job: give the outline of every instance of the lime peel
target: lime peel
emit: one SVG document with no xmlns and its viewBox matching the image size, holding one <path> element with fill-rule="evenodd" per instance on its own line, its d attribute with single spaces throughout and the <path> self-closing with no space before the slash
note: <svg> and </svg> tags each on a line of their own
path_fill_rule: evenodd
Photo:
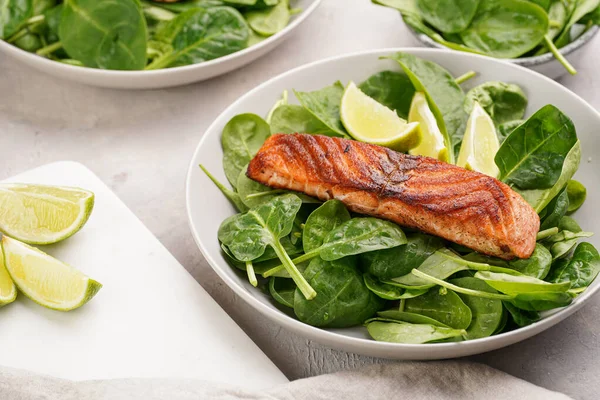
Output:
<svg viewBox="0 0 600 400">
<path fill-rule="evenodd" d="M 499 170 L 495 162 L 495 156 L 500 146 L 495 127 L 494 122 L 484 109 L 475 101 L 474 106 L 467 122 L 466 130 L 460 150 L 457 162 L 458 166 L 497 178 L 499 174 Z"/>
</svg>

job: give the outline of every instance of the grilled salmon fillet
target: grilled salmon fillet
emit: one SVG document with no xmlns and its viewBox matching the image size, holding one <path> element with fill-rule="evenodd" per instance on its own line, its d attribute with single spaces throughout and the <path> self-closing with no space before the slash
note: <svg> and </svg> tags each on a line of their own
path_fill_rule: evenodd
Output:
<svg viewBox="0 0 600 400">
<path fill-rule="evenodd" d="M 247 176 L 255 181 L 274 188 L 298 191 L 322 200 L 337 199 L 343 202 L 351 211 L 390 220 L 400 225 L 418 229 L 470 248 L 481 253 L 507 259 L 530 257 L 534 249 L 540 222 L 538 215 L 524 199 L 507 185 L 489 176 L 426 157 L 406 155 L 383 147 L 340 138 L 305 134 L 276 134 L 269 138 L 249 164 Z"/>
</svg>

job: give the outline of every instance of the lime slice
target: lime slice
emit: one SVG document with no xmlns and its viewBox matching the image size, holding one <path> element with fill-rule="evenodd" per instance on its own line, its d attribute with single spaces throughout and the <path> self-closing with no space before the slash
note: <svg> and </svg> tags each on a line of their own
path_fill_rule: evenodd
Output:
<svg viewBox="0 0 600 400">
<path fill-rule="evenodd" d="M 9 236 L 30 244 L 51 244 L 66 239 L 81 229 L 90 216 L 94 203 L 94 194 L 84 189 L 23 184 L 0 184 L 0 231 Z"/>
<path fill-rule="evenodd" d="M 4 236 L 2 240 L 6 268 L 13 281 L 22 293 L 37 303 L 45 307 L 62 311 L 68 311 L 78 308 L 88 302 L 102 288 L 101 284 L 89 278 L 79 271 L 70 266 L 59 261 L 39 250 L 21 242 Z"/>
<path fill-rule="evenodd" d="M 483 173 L 496 178 L 500 174 L 494 159 L 497 152 L 500 146 L 494 124 L 491 118 L 479 104 L 475 102 L 467 123 L 467 127 L 460 150 L 457 163 L 458 166 L 471 170 Z"/>
<path fill-rule="evenodd" d="M 4 258 L 1 246 L 0 247 L 0 306 L 8 304 L 14 301 L 17 296 L 17 292 L 16 287 L 4 265 Z"/>
<path fill-rule="evenodd" d="M 410 124 L 398 116 L 396 112 L 381 104 L 365 94 L 351 81 L 345 90 L 341 103 L 340 112 L 342 122 L 350 135 L 356 140 L 387 147 L 399 151 L 406 151 L 418 145 L 421 140 L 421 134 L 418 123 Z"/>
<path fill-rule="evenodd" d="M 416 92 L 412 100 L 409 112 L 408 119 L 409 123 L 419 123 L 422 136 L 422 140 L 418 146 L 410 150 L 410 154 L 431 157 L 445 162 L 449 162 L 449 152 L 445 145 L 444 137 L 437 124 L 435 117 L 428 104 L 425 94 L 422 92 Z"/>
</svg>

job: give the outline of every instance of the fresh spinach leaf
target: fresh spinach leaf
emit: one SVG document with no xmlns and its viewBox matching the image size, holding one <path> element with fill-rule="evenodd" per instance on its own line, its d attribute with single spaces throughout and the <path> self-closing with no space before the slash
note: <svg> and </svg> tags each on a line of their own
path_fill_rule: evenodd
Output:
<svg viewBox="0 0 600 400">
<path fill-rule="evenodd" d="M 512 121 L 509 121 L 498 125 L 497 130 L 498 138 L 501 145 L 507 137 L 520 125 L 525 121 L 523 120 L 516 120 Z"/>
<path fill-rule="evenodd" d="M 517 188 L 513 187 L 538 213 L 542 211 L 551 200 L 560 192 L 575 173 L 579 167 L 581 156 L 581 146 L 578 140 L 568 153 L 563 164 L 560 176 L 554 185 L 548 189 L 540 189 L 520 190 Z"/>
<path fill-rule="evenodd" d="M 416 0 L 417 6 L 423 19 L 439 31 L 447 33 L 455 33 L 460 32 L 469 26 L 475 14 L 480 1 L 478 0 Z"/>
<path fill-rule="evenodd" d="M 304 226 L 302 242 L 303 242 L 304 251 L 308 253 L 321 247 L 329 233 L 344 223 L 351 219 L 350 214 L 342 202 L 338 200 L 330 200 L 324 203 L 310 214 Z"/>
<path fill-rule="evenodd" d="M 560 220 L 564 217 L 567 212 L 569 205 L 569 200 L 566 188 L 565 188 L 551 201 L 545 209 L 544 215 L 545 215 L 541 222 L 540 230 L 544 230 L 555 227 L 558 227 Z"/>
<path fill-rule="evenodd" d="M 146 69 L 154 69 L 199 63 L 221 57 L 238 51 L 247 47 L 249 36 L 249 27 L 241 14 L 236 9 L 229 7 L 216 7 L 205 9 L 198 8 L 183 12 L 169 22 L 156 32 L 155 39 L 173 45 L 173 52 L 166 56 L 156 60 L 146 67 Z"/>
<path fill-rule="evenodd" d="M 491 336 L 499 327 L 503 320 L 504 309 L 501 300 L 481 298 L 458 293 L 458 295 L 470 309 L 472 313 L 472 320 L 467 329 L 467 339 L 476 339 Z M 478 279 L 470 277 L 464 277 L 450 280 L 450 283 L 470 289 L 494 293 L 498 293 L 484 282 Z"/>
<path fill-rule="evenodd" d="M 368 290 L 353 258 L 346 258 L 333 261 L 326 261 L 316 257 L 309 265 L 304 274 L 309 283 L 318 292 L 318 296 L 311 300 L 307 300 L 298 289 L 294 298 L 294 311 L 299 320 L 310 325 L 320 327 L 340 328 L 358 325 L 376 313 L 383 306 L 384 301 Z"/>
<path fill-rule="evenodd" d="M 340 118 L 340 106 L 344 91 L 344 86 L 338 81 L 332 85 L 316 91 L 308 92 L 303 92 L 293 91 L 303 107 L 332 131 L 341 137 L 348 137 Z"/>
<path fill-rule="evenodd" d="M 417 57 L 407 53 L 400 52 L 383 58 L 387 58 L 397 61 L 412 83 L 415 89 L 426 94 L 429 105 L 435 117 L 448 149 L 453 149 L 458 152 L 464 131 L 464 127 L 468 116 L 462 107 L 465 97 L 464 93 L 449 72 L 437 64 Z M 450 162 L 454 161 L 454 153 L 449 151 Z"/>
<path fill-rule="evenodd" d="M 457 294 L 450 290 L 441 295 L 439 290 L 429 290 L 428 292 L 418 297 L 406 300 L 404 311 L 427 316 L 455 329 L 467 329 L 471 323 L 472 319 L 472 313 L 470 309 L 461 299 Z"/>
<path fill-rule="evenodd" d="M 0 39 L 6 39 L 18 31 L 25 22 L 28 19 L 33 16 L 33 0 L 0 0 Z"/>
<path fill-rule="evenodd" d="M 519 276 L 502 273 L 498 273 L 486 271 L 480 271 L 475 274 L 475 278 L 480 279 L 498 291 L 506 294 L 515 296 L 523 294 L 555 292 L 565 293 L 571 286 L 570 282 L 558 283 L 551 283 L 535 278 L 521 275 Z"/>
<path fill-rule="evenodd" d="M 559 222 L 559 223 L 558 227 L 560 231 L 568 231 L 576 233 L 582 231 L 582 229 L 575 219 L 569 216 L 563 216 Z"/>
<path fill-rule="evenodd" d="M 389 284 L 380 281 L 370 274 L 364 274 L 364 280 L 366 287 L 379 297 L 386 300 L 399 300 L 417 297 L 427 292 L 429 289 L 408 290 Z"/>
<path fill-rule="evenodd" d="M 538 311 L 544 311 L 567 306 L 572 303 L 573 296 L 566 292 L 555 292 L 543 292 L 521 293 L 515 296 L 515 298 L 510 302 L 517 307 L 524 310 L 537 312 Z"/>
<path fill-rule="evenodd" d="M 538 312 L 534 311 L 529 311 L 520 309 L 515 306 L 509 302 L 503 302 L 506 309 L 510 314 L 514 322 L 517 326 L 522 327 L 527 326 L 541 319 Z"/>
<path fill-rule="evenodd" d="M 245 17 L 251 29 L 263 36 L 272 36 L 285 28 L 288 24 L 290 20 L 289 0 L 280 0 L 277 4 L 272 7 L 259 10 L 254 10 L 246 13 Z"/>
<path fill-rule="evenodd" d="M 359 85 L 359 89 L 364 93 L 378 102 L 395 111 L 402 119 L 407 119 L 410 106 L 415 90 L 413 85 L 407 75 L 394 71 L 382 71 L 371 76 Z"/>
<path fill-rule="evenodd" d="M 550 104 L 541 108 L 525 122 L 514 130 L 503 142 L 495 157 L 495 161 L 500 171 L 499 179 L 520 189 L 550 189 L 559 180 L 568 154 L 577 141 L 575 128 L 571 120 L 557 108 Z"/>
<path fill-rule="evenodd" d="M 550 270 L 552 262 L 552 256 L 549 250 L 543 245 L 538 243 L 535 248 L 531 256 L 527 259 L 517 259 L 510 261 L 503 260 L 495 257 L 486 256 L 478 253 L 473 253 L 463 256 L 465 260 L 492 265 L 513 270 L 521 274 L 533 277 L 539 279 L 544 279 Z"/>
<path fill-rule="evenodd" d="M 584 289 L 592 283 L 600 271 L 600 255 L 594 246 L 584 241 L 577 246 L 570 260 L 559 260 L 558 265 L 552 271 L 549 281 L 554 283 L 571 282 L 571 290 L 579 290 Z"/>
<path fill-rule="evenodd" d="M 240 114 L 232 118 L 225 126 L 222 133 L 221 140 L 223 151 L 223 165 L 225 174 L 231 185 L 235 188 L 241 171 L 247 165 L 270 135 L 270 127 L 262 118 L 254 114 Z"/>
<path fill-rule="evenodd" d="M 364 253 L 359 256 L 364 269 L 376 277 L 383 280 L 387 280 L 403 276 L 409 274 L 412 269 L 417 268 L 429 257 L 437 250 L 443 247 L 444 243 L 443 239 L 433 236 L 420 233 L 416 233 L 407 235 L 407 243 L 390 249 Z"/>
<path fill-rule="evenodd" d="M 414 324 L 424 324 L 436 326 L 447 327 L 448 326 L 432 318 L 419 314 L 396 310 L 388 310 L 384 311 L 377 312 L 378 317 L 373 320 L 389 320 L 409 323 Z"/>
<path fill-rule="evenodd" d="M 142 70 L 146 64 L 147 25 L 139 2 L 135 0 L 65 0 L 58 32 L 62 46 L 70 57 L 80 61 L 86 66 L 96 68 L 122 70 Z"/>
<path fill-rule="evenodd" d="M 587 196 L 587 190 L 585 186 L 581 183 L 575 180 L 569 180 L 567 187 L 567 194 L 569 201 L 569 205 L 567 211 L 569 213 L 573 213 L 581 207 L 585 201 Z"/>
<path fill-rule="evenodd" d="M 271 277 L 269 283 L 269 292 L 271 295 L 278 303 L 290 308 L 294 308 L 294 297 L 296 289 L 296 286 L 292 279 L 288 279 L 275 277 Z"/>
<path fill-rule="evenodd" d="M 396 343 L 419 344 L 462 336 L 466 331 L 457 329 L 421 324 L 414 324 L 390 322 L 384 322 L 375 320 L 366 324 L 366 327 L 371 337 L 378 341 Z"/>
<path fill-rule="evenodd" d="M 527 103 L 527 98 L 524 92 L 518 85 L 494 81 L 490 81 L 475 87 L 467 92 L 465 100 L 465 111 L 470 114 L 476 101 L 481 105 L 497 126 L 515 120 L 521 120 L 525 114 Z"/>
<path fill-rule="evenodd" d="M 150 4 L 177 13 L 181 13 L 192 9 L 201 8 L 205 9 L 215 7 L 224 6 L 226 3 L 220 0 L 186 0 L 188 1 L 166 3 L 166 2 L 147 1 Z"/>
<path fill-rule="evenodd" d="M 557 48 L 561 48 L 570 43 L 571 39 L 570 37 L 571 31 L 571 27 L 577 23 L 581 19 L 586 15 L 590 13 L 595 11 L 600 5 L 600 0 L 577 0 L 575 3 L 575 7 L 563 29 L 559 36 L 556 38 L 555 43 Z"/>
<path fill-rule="evenodd" d="M 462 40 L 467 46 L 478 50 L 492 57 L 505 58 L 516 58 L 528 52 L 538 45 L 543 39 L 548 30 L 549 23 L 547 13 L 536 5 L 520 0 L 487 0 L 482 1 L 469 27 L 460 33 Z"/>
<path fill-rule="evenodd" d="M 282 133 L 286 134 L 299 133 L 306 133 L 330 136 L 340 136 L 339 133 L 331 129 L 312 114 L 303 106 L 287 104 L 278 107 L 273 112 L 270 124 L 272 134 Z"/>
<path fill-rule="evenodd" d="M 310 300 L 315 297 L 316 293 L 299 271 L 296 266 L 291 260 L 280 243 L 280 239 L 288 235 L 292 229 L 294 219 L 302 204 L 300 198 L 290 194 L 276 197 L 249 211 L 245 214 L 237 214 L 226 219 L 221 225 L 218 232 L 219 241 L 227 246 L 236 259 L 242 261 L 252 261 L 263 255 L 267 246 L 272 247 L 285 268 L 305 297 Z"/>
</svg>

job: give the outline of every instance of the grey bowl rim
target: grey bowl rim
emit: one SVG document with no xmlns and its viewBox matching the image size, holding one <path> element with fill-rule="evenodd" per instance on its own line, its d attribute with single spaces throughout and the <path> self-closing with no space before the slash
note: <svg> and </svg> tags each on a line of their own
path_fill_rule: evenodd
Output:
<svg viewBox="0 0 600 400">
<path fill-rule="evenodd" d="M 590 42 L 600 30 L 599 26 L 593 26 L 572 42 L 558 51 L 564 56 L 566 56 L 574 52 Z M 538 56 L 518 58 L 509 58 L 505 59 L 494 57 L 495 58 L 528 67 L 540 65 L 556 60 L 552 53 L 546 53 Z M 460 51 L 458 50 L 452 49 L 435 41 L 426 35 L 417 31 L 407 24 L 405 23 L 406 26 L 413 35 L 415 37 L 423 44 L 429 47 L 454 51 Z"/>
</svg>

